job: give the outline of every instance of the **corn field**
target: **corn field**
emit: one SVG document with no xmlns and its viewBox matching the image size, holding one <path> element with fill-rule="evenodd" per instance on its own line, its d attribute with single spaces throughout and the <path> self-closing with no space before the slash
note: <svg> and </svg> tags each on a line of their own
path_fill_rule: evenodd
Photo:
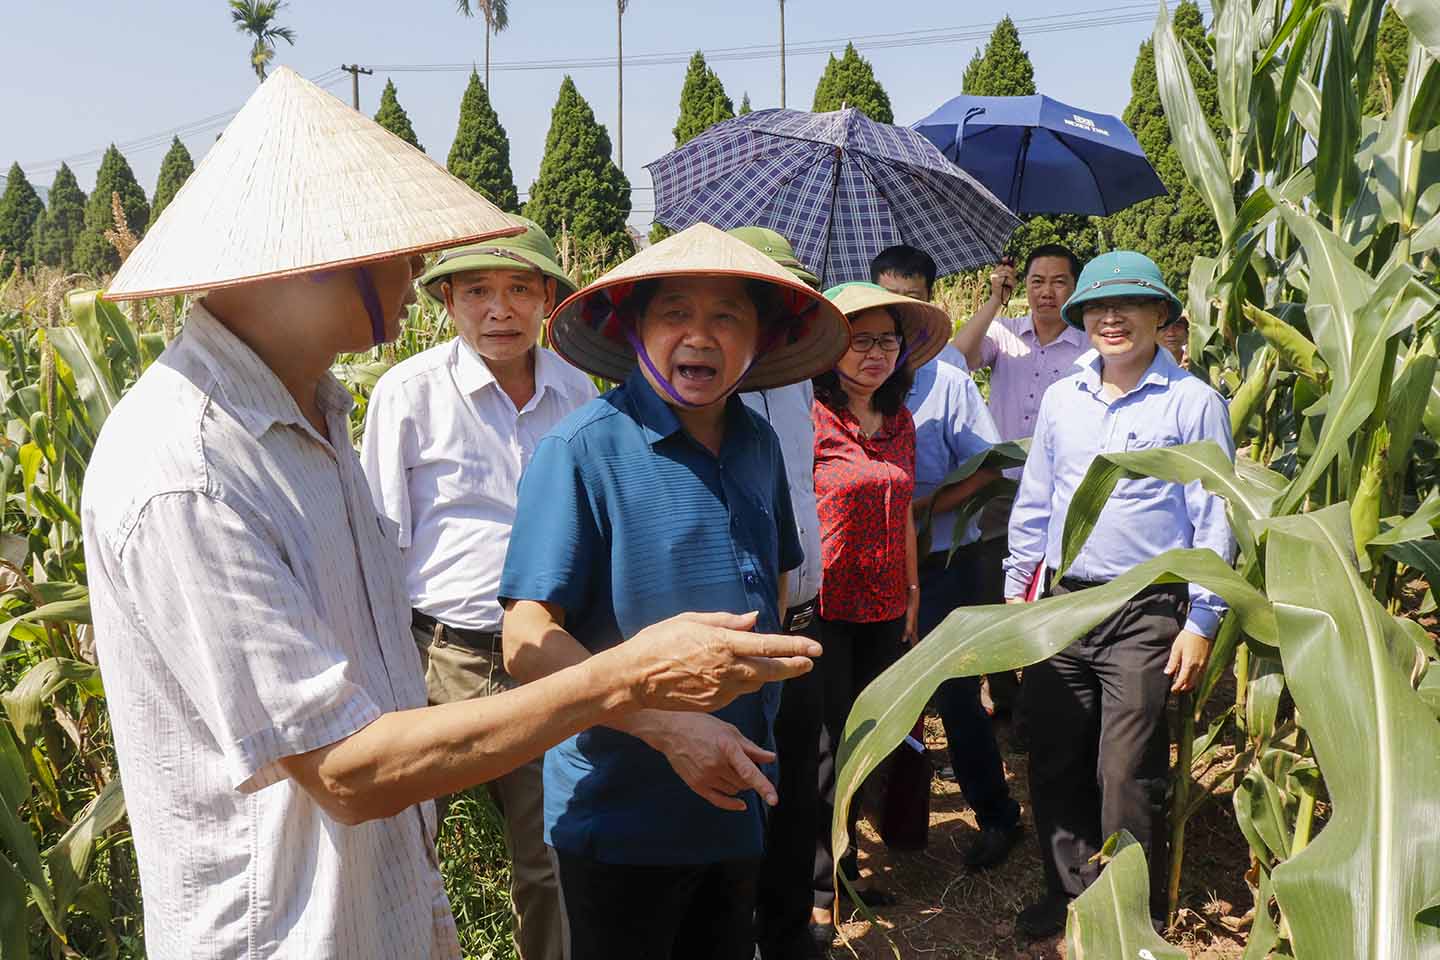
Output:
<svg viewBox="0 0 1440 960">
<path fill-rule="evenodd" d="M 1383 1 L 1226 0 L 1218 2 L 1207 60 L 1214 64 L 1226 137 L 1211 134 L 1185 66 L 1199 55 L 1178 42 L 1163 7 L 1153 37 L 1161 98 L 1188 177 L 1202 189 L 1224 239 L 1222 248 L 1195 261 L 1188 280 L 1192 370 L 1227 396 L 1238 457 L 1234 465 L 1214 443 L 1097 457 L 1067 514 L 1061 572 L 1078 553 L 1118 479 L 1139 477 L 1200 483 L 1225 500 L 1241 553 L 1233 570 L 1208 551 L 1172 550 L 1102 587 L 1015 607 L 960 609 L 861 695 L 848 721 L 837 790 L 845 800 L 903 737 L 942 680 L 1023 667 L 1058 652 L 1153 582 L 1193 581 L 1217 592 L 1231 604 L 1199 691 L 1183 702 L 1172 797 L 1170 902 L 1172 913 L 1184 886 L 1184 825 L 1206 803 L 1231 803 L 1252 857 L 1246 880 L 1254 896 L 1245 960 L 1440 957 L 1440 726 L 1440 673 L 1435 642 L 1401 602 L 1405 582 L 1440 584 L 1440 487 L 1437 482 L 1440 200 L 1440 7 L 1431 0 L 1394 2 L 1412 35 L 1407 74 L 1384 116 L 1361 116 L 1359 98 L 1369 86 Z M 1099 882 L 1072 904 L 1066 934 L 1069 956 L 1183 958 L 1150 928 L 1145 856 L 1121 833 Z M 988 456 L 999 467 L 1019 461 L 1024 449 L 1008 444 Z M 1226 672 L 1234 676 L 1232 703 L 1212 703 Z M 843 801 L 832 827 L 837 850 L 847 844 Z M 950 478 L 957 482 L 984 464 L 979 457 Z M 1417 610 L 1433 610 L 1436 600 L 1426 589 Z"/>
</svg>

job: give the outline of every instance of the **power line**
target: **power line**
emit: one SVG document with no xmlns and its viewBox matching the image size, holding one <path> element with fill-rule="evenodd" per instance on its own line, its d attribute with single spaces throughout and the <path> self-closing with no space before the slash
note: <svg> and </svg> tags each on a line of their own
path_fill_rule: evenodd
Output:
<svg viewBox="0 0 1440 960">
<path fill-rule="evenodd" d="M 837 44 L 852 43 L 860 50 L 891 49 L 958 43 L 988 38 L 995 25 L 991 23 L 864 35 L 787 44 L 786 56 L 813 56 L 832 53 Z M 1155 16 L 1154 7 L 1147 2 L 1015 19 L 1016 26 L 1024 36 L 1093 29 L 1148 21 Z M 238 107 L 150 135 L 115 145 L 125 153 L 143 152 L 168 145 L 175 136 L 189 137 L 224 127 L 238 111 Z M 616 57 L 507 61 L 495 61 L 490 66 L 497 71 L 578 70 L 616 67 Z M 717 48 L 705 53 L 708 62 L 735 62 L 779 57 L 779 47 L 776 43 Z M 53 174 L 61 163 L 82 167 L 100 162 L 106 148 L 49 160 L 22 164 L 32 178 Z M 406 72 L 467 72 L 474 69 L 473 62 L 441 64 L 369 64 L 365 69 L 353 64 L 355 71 Z M 687 63 L 694 51 L 636 54 L 626 58 L 625 66 L 655 66 Z M 347 78 L 350 67 L 331 68 L 310 80 L 328 90 L 349 79 L 359 79 L 356 73 Z M 1210 4 L 1201 4 L 1201 13 L 1209 13 Z"/>
</svg>

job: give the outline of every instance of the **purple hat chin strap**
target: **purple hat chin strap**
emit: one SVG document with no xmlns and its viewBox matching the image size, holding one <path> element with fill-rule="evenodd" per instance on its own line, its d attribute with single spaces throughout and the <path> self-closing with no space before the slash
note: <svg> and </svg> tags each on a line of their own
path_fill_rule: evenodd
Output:
<svg viewBox="0 0 1440 960">
<path fill-rule="evenodd" d="M 379 346 L 385 342 L 385 324 L 378 292 L 367 267 L 357 267 L 355 271 L 355 281 L 371 324 L 373 346 Z"/>
<path fill-rule="evenodd" d="M 659 372 L 631 324 L 625 323 L 622 327 L 626 340 L 634 350 L 638 359 L 669 398 L 678 405 L 692 409 L 698 408 L 703 405 L 691 402 L 682 397 L 670 381 Z M 721 399 L 729 396 L 744 380 L 761 356 L 758 352 L 733 384 L 722 394 Z"/>
</svg>

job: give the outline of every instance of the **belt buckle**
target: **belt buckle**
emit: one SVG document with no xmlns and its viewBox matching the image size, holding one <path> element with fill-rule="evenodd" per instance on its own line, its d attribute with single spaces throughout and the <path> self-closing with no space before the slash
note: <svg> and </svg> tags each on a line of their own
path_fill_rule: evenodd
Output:
<svg viewBox="0 0 1440 960">
<path fill-rule="evenodd" d="M 788 632 L 796 632 L 807 628 L 814 620 L 816 606 L 813 601 L 791 610 L 789 617 L 790 621 L 786 628 Z"/>
</svg>

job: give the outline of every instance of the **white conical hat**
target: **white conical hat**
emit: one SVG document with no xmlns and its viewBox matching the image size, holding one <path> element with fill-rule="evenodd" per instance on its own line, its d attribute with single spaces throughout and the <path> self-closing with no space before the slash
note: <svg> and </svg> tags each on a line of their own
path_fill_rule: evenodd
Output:
<svg viewBox="0 0 1440 960">
<path fill-rule="evenodd" d="M 256 90 L 115 275 L 105 297 L 120 300 L 226 287 L 251 281 L 354 265 L 522 232 L 522 226 L 421 152 L 312 83 L 281 66 Z"/>
<path fill-rule="evenodd" d="M 550 318 L 549 344 L 572 364 L 589 373 L 616 382 L 624 380 L 638 363 L 635 351 L 625 337 L 625 328 L 637 321 L 626 304 L 638 281 L 690 276 L 726 276 L 769 283 L 781 297 L 781 311 L 762 351 L 737 389 L 744 391 L 767 389 L 799 382 L 830 369 L 848 347 L 849 325 L 841 311 L 825 297 L 796 278 L 792 272 L 747 243 L 705 223 L 698 223 L 632 256 L 563 302 Z"/>
</svg>

